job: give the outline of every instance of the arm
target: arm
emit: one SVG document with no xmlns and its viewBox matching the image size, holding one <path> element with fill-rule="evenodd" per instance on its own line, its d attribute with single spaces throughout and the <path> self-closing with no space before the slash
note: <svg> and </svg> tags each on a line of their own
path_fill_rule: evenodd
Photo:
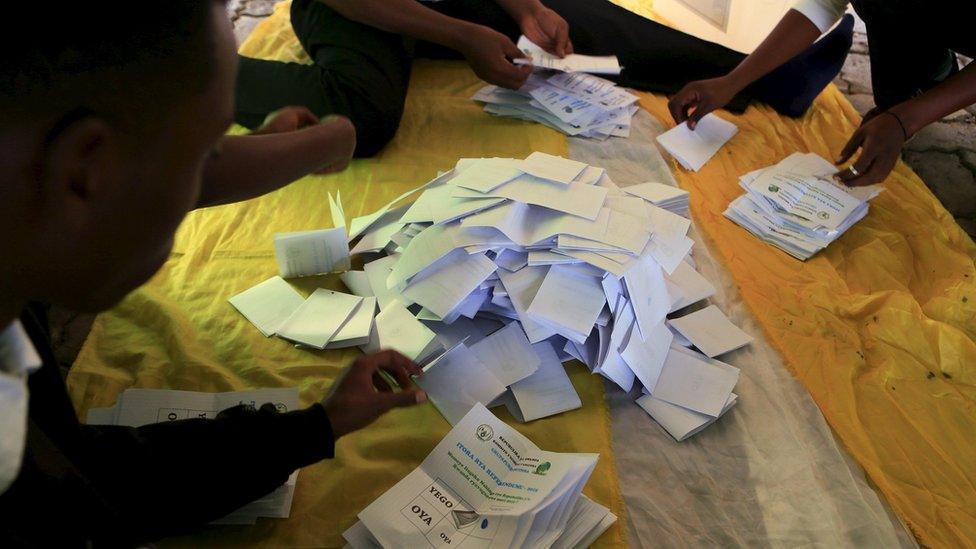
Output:
<svg viewBox="0 0 976 549">
<path fill-rule="evenodd" d="M 441 45 L 460 52 L 466 59 L 479 78 L 493 84 L 513 89 L 521 88 L 531 71 L 531 67 L 513 65 L 511 59 L 526 57 L 508 37 L 488 27 L 444 15 L 413 0 L 320 0 L 348 19 L 386 31 Z"/>
<path fill-rule="evenodd" d="M 843 170 L 836 176 L 847 185 L 856 186 L 869 185 L 883 181 L 889 174 L 898 160 L 905 141 L 923 127 L 942 118 L 947 115 L 969 105 L 976 103 L 976 64 L 970 64 L 961 71 L 924 93 L 878 114 L 862 124 L 842 150 L 837 160 L 838 164 L 846 162 L 859 147 L 863 151 L 853 164 L 854 170 Z"/>
<path fill-rule="evenodd" d="M 268 193 L 312 172 L 332 173 L 344 169 L 350 160 L 355 148 L 355 129 L 348 119 L 341 117 L 328 117 L 321 122 L 305 108 L 290 107 L 273 114 L 266 125 L 251 135 L 225 136 L 220 142 L 217 155 L 209 160 L 204 170 L 202 186 L 197 208 L 242 201 Z"/>
<path fill-rule="evenodd" d="M 414 387 L 409 376 L 423 374 L 418 366 L 396 352 L 386 351 L 359 358 L 333 385 L 332 391 L 323 401 L 304 410 L 278 414 L 270 404 L 253 411 L 240 406 L 220 413 L 215 420 L 195 419 L 131 427 L 78 425 L 56 364 L 50 360 L 31 379 L 32 397 L 48 406 L 39 421 L 31 420 L 28 447 L 22 472 L 10 489 L 0 496 L 0 544 L 13 539 L 24 545 L 48 546 L 85 545 L 87 541 L 96 546 L 131 546 L 195 528 L 229 513 L 280 486 L 294 470 L 334 455 L 334 441 L 348 433 L 361 429 L 391 409 L 424 402 L 427 395 Z M 380 369 L 390 374 L 402 389 L 395 393 L 379 374 Z M 46 502 L 42 513 L 37 510 L 36 501 Z"/>
<path fill-rule="evenodd" d="M 676 94 L 669 102 L 669 108 L 676 123 L 687 121 L 692 130 L 695 124 L 708 113 L 724 106 L 743 89 L 808 48 L 822 33 L 810 18 L 795 9 L 791 9 L 784 16 L 766 39 L 730 73 L 721 77 L 689 83 Z"/>
</svg>

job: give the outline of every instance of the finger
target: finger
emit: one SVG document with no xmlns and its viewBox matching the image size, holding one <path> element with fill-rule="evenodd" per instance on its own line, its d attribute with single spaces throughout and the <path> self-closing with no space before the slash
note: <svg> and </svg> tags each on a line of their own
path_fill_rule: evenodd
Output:
<svg viewBox="0 0 976 549">
<path fill-rule="evenodd" d="M 377 395 L 378 401 L 378 410 L 380 414 L 384 413 L 394 408 L 411 406 L 423 403 L 427 401 L 427 395 L 422 389 L 412 389 L 394 393 L 383 393 Z"/>
<path fill-rule="evenodd" d="M 505 56 L 509 59 L 519 59 L 528 58 L 528 56 L 523 52 L 510 40 L 506 39 L 503 43 L 503 48 L 502 50 Z"/>
<path fill-rule="evenodd" d="M 502 85 L 507 88 L 516 90 L 522 87 L 532 71 L 532 66 L 520 66 L 510 65 L 511 69 L 506 69 L 506 73 L 502 80 Z"/>
<path fill-rule="evenodd" d="M 556 40 L 555 38 L 557 52 L 560 57 L 564 57 L 571 51 L 571 46 L 568 33 L 568 24 L 563 23 L 558 25 L 556 31 Z"/>
<path fill-rule="evenodd" d="M 861 129 L 857 129 L 841 151 L 835 163 L 836 164 L 842 164 L 848 160 L 854 153 L 862 143 L 864 139 L 864 134 Z"/>
<path fill-rule="evenodd" d="M 884 181 L 891 172 L 894 167 L 897 160 L 897 155 L 890 158 L 883 158 L 879 156 L 875 158 L 867 172 L 847 183 L 851 186 L 863 186 L 872 185 Z"/>
<path fill-rule="evenodd" d="M 691 92 L 682 90 L 669 101 L 668 106 L 670 112 L 676 124 L 680 124 L 686 121 L 688 117 L 687 112 L 689 107 L 695 103 Z"/>
<path fill-rule="evenodd" d="M 408 368 L 408 361 L 405 361 L 398 357 L 389 356 L 384 358 L 379 364 L 381 371 L 385 371 L 393 377 L 403 390 L 404 389 L 412 386 L 412 382 L 410 377 L 412 372 Z"/>
<path fill-rule="evenodd" d="M 566 48 L 566 54 L 569 55 L 574 54 L 575 51 L 573 46 L 572 41 L 567 39 Z M 568 28 L 567 31 L 568 33 Z"/>
<path fill-rule="evenodd" d="M 842 183 L 851 186 L 858 186 L 857 180 L 863 177 L 869 172 L 875 159 L 875 153 L 865 148 L 852 165 L 854 169 L 842 170 L 835 175 Z"/>
<path fill-rule="evenodd" d="M 689 129 L 694 130 L 700 120 L 713 110 L 711 106 L 701 101 L 695 108 L 693 112 L 689 115 L 687 123 Z"/>
<path fill-rule="evenodd" d="M 381 392 L 393 392 L 393 385 L 388 381 L 386 377 L 382 375 L 378 372 L 375 372 L 372 377 L 372 381 L 374 388 Z"/>
<path fill-rule="evenodd" d="M 296 116 L 298 120 L 298 127 L 302 128 L 314 125 L 320 122 L 319 117 L 314 114 L 311 110 L 303 106 L 297 106 L 293 107 L 295 110 Z"/>
</svg>

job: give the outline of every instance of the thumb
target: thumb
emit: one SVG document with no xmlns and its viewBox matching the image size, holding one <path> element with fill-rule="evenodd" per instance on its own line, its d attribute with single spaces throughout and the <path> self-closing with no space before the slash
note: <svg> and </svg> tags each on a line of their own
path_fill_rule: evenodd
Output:
<svg viewBox="0 0 976 549">
<path fill-rule="evenodd" d="M 427 395 L 423 390 L 414 388 L 392 393 L 377 393 L 376 397 L 380 399 L 380 412 L 384 413 L 394 408 L 407 407 L 423 403 L 427 401 Z"/>
<path fill-rule="evenodd" d="M 509 59 L 530 58 L 521 50 L 510 40 L 506 38 L 503 42 L 503 52 Z"/>
<path fill-rule="evenodd" d="M 694 111 L 690 115 L 688 119 L 688 125 L 689 129 L 694 130 L 700 120 L 712 111 L 713 107 L 706 102 L 701 102 L 696 106 Z"/>
</svg>

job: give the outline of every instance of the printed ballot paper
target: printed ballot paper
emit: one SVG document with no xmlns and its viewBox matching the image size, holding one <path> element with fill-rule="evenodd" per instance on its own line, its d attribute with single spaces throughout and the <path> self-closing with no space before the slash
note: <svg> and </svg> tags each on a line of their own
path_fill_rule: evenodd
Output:
<svg viewBox="0 0 976 549">
<path fill-rule="evenodd" d="M 547 52 L 523 35 L 518 39 L 517 47 L 530 58 L 518 58 L 514 59 L 514 64 L 530 64 L 539 69 L 548 69 L 567 72 L 581 72 L 599 74 L 619 74 L 621 69 L 616 56 L 593 56 L 577 54 L 570 54 L 561 58 Z"/>
<path fill-rule="evenodd" d="M 237 406 L 256 408 L 270 402 L 280 413 L 299 409 L 299 396 L 297 388 L 276 388 L 220 393 L 210 393 L 170 390 L 146 389 L 128 389 L 120 395 L 114 406 L 106 408 L 93 408 L 88 411 L 87 424 L 138 427 L 145 425 L 188 419 L 213 419 L 221 411 Z M 254 524 L 259 517 L 283 518 L 289 517 L 298 474 L 296 470 L 283 486 L 218 520 L 213 524 Z"/>
<path fill-rule="evenodd" d="M 685 169 L 697 171 L 714 156 L 717 151 L 738 132 L 737 126 L 720 118 L 713 114 L 708 114 L 699 121 L 694 130 L 689 129 L 687 122 L 683 123 L 660 135 L 656 138 L 657 142 L 669 152 Z"/>
<path fill-rule="evenodd" d="M 541 450 L 525 437 L 499 420 L 482 405 L 475 405 L 418 467 L 359 514 L 360 523 L 345 535 L 354 547 L 526 547 L 552 547 L 570 530 L 579 541 L 587 539 L 589 533 L 606 527 L 612 521 L 610 512 L 592 502 L 584 503 L 591 509 L 576 513 L 583 489 L 598 460 L 597 454 L 561 454 Z M 584 515 L 592 517 L 585 521 L 588 532 L 580 532 L 571 521 L 582 520 Z M 559 546 L 572 546 L 568 540 L 564 540 Z"/>
<path fill-rule="evenodd" d="M 482 88 L 471 98 L 485 104 L 485 112 L 499 116 L 516 118 L 540 123 L 568 135 L 604 140 L 610 137 L 629 137 L 632 118 L 638 109 L 636 96 L 616 86 L 614 82 L 583 72 L 567 72 L 549 73 L 535 72 L 518 91 L 490 85 Z"/>
<path fill-rule="evenodd" d="M 747 192 L 731 202 L 724 215 L 762 240 L 775 246 L 801 260 L 806 260 L 825 248 L 868 213 L 868 202 L 883 191 L 880 185 L 850 188 L 834 181 L 832 176 L 838 169 L 826 159 L 811 153 L 794 153 L 774 166 L 748 173 L 740 178 L 740 184 Z"/>
<path fill-rule="evenodd" d="M 674 372 L 671 341 L 687 343 L 714 357 L 748 341 L 714 306 L 669 322 L 667 316 L 710 297 L 716 289 L 693 268 L 689 219 L 667 209 L 686 210 L 687 192 L 655 182 L 620 189 L 603 168 L 538 151 L 523 158 L 466 158 L 417 189 L 414 203 L 358 217 L 361 235 L 344 245 L 356 248 L 365 240 L 378 255 L 364 257 L 363 270 L 343 272 L 341 279 L 355 296 L 320 288 L 304 301 L 278 276 L 231 298 L 231 304 L 264 333 L 320 350 L 358 345 L 365 353 L 393 348 L 426 368 L 419 382 L 442 415 L 454 425 L 475 405 L 505 405 L 519 421 L 532 421 L 578 408 L 582 402 L 562 363 L 574 358 L 628 392 L 637 381 L 658 401 L 656 416 L 670 422 L 680 411 L 664 416 L 670 405 L 715 418 L 728 400 L 738 376 L 727 376 L 716 384 L 704 383 L 719 374 L 708 360 L 692 379 Z M 567 72 L 558 84 L 587 95 L 590 102 L 612 107 L 629 102 L 609 88 Z M 341 204 L 333 200 L 333 219 L 342 219 Z"/>
</svg>

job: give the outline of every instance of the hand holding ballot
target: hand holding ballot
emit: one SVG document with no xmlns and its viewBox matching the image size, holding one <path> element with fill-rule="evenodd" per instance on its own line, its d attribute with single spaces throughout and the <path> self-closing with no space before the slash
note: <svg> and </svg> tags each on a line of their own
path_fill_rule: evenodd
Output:
<svg viewBox="0 0 976 549">
<path fill-rule="evenodd" d="M 421 368 L 398 352 L 389 350 L 359 357 L 334 384 L 331 393 L 321 402 L 327 413 L 336 439 L 368 425 L 393 408 L 410 406 L 427 401 L 426 393 L 415 387 L 410 378 L 422 375 Z M 399 387 L 399 392 L 384 375 L 391 377 Z"/>
</svg>

